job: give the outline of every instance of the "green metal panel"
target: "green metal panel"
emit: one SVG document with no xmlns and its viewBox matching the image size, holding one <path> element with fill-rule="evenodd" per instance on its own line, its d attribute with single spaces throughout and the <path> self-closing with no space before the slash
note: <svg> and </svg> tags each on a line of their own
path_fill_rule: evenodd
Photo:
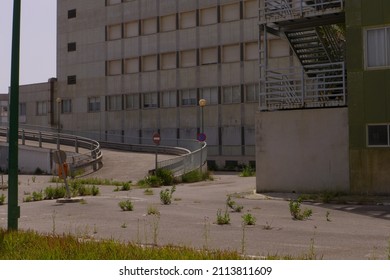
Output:
<svg viewBox="0 0 390 280">
<path fill-rule="evenodd" d="M 346 26 L 348 27 L 358 25 L 356 26 L 361 26 L 362 13 L 361 12 L 361 0 L 348 0 L 350 1 L 346 1 L 345 5 L 346 17 Z"/>
<path fill-rule="evenodd" d="M 378 25 L 383 24 L 383 1 L 381 0 L 362 0 L 362 23 L 364 26 L 371 25 Z"/>
<path fill-rule="evenodd" d="M 364 90 L 365 116 L 366 122 L 375 123 L 386 122 L 387 120 L 386 111 L 387 113 L 386 98 L 386 77 L 385 73 L 389 71 L 366 71 L 364 74 Z"/>
<path fill-rule="evenodd" d="M 349 28 L 348 28 L 346 40 L 347 40 L 347 63 L 348 71 L 360 71 L 363 69 L 364 65 L 364 60 L 363 43 L 362 45 L 363 40 L 363 36 L 361 27 L 351 27 Z"/>
</svg>

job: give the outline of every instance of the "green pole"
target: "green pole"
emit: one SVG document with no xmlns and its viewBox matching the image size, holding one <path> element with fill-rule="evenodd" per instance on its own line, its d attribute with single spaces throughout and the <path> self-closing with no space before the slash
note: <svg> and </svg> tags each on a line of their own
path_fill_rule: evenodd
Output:
<svg viewBox="0 0 390 280">
<path fill-rule="evenodd" d="M 20 208 L 18 205 L 18 136 L 19 114 L 19 81 L 20 47 L 20 28 L 21 6 L 21 0 L 14 0 L 13 17 L 12 46 L 11 69 L 10 105 L 9 106 L 10 110 L 9 123 L 9 159 L 8 166 L 9 164 L 8 191 L 8 230 L 18 230 L 18 219 L 20 216 Z"/>
</svg>

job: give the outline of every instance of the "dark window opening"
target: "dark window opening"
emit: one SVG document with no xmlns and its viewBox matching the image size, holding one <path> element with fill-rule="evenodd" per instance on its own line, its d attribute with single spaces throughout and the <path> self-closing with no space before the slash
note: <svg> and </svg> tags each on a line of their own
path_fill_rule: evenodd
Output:
<svg viewBox="0 0 390 280">
<path fill-rule="evenodd" d="M 76 18 L 76 9 L 71 9 L 73 10 L 68 10 L 68 19 L 75 18 Z"/>
<path fill-rule="evenodd" d="M 368 146 L 388 146 L 389 144 L 389 138 L 388 125 L 368 125 Z"/>
</svg>

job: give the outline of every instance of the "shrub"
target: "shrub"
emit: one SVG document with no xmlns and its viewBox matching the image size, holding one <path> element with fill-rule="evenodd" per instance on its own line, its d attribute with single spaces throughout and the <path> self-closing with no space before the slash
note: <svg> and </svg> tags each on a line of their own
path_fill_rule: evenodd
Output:
<svg viewBox="0 0 390 280">
<path fill-rule="evenodd" d="M 147 195 L 153 195 L 154 193 L 152 189 L 148 188 L 147 187 L 144 191 L 144 194 Z"/>
<path fill-rule="evenodd" d="M 35 190 L 32 194 L 32 199 L 35 201 L 39 201 L 43 200 L 44 196 L 43 198 L 43 193 L 42 191 L 38 192 L 35 192 Z"/>
<path fill-rule="evenodd" d="M 210 171 L 205 172 L 201 172 L 201 171 L 197 169 L 192 171 L 191 171 L 183 175 L 182 176 L 182 182 L 185 183 L 191 183 L 203 181 L 208 180 L 213 180 L 212 176 Z"/>
<path fill-rule="evenodd" d="M 122 201 L 118 204 L 120 208 L 124 211 L 133 211 L 134 207 L 132 202 L 129 200 L 125 200 L 127 201 Z"/>
<path fill-rule="evenodd" d="M 3 194 L 1 194 L 0 197 L 0 205 L 3 205 L 5 201 L 6 196 Z"/>
<path fill-rule="evenodd" d="M 176 189 L 175 185 L 174 187 L 173 185 L 171 189 L 166 188 L 165 190 L 161 190 L 160 193 L 160 198 L 161 202 L 165 205 L 167 205 L 171 204 L 173 193 L 174 193 Z"/>
<path fill-rule="evenodd" d="M 158 209 L 158 208 L 153 205 L 149 205 L 147 209 L 147 214 L 150 215 L 160 215 L 160 213 Z"/>
<path fill-rule="evenodd" d="M 291 200 L 289 204 L 289 207 L 291 215 L 295 220 L 305 220 L 309 218 L 312 214 L 312 210 L 310 209 L 304 209 L 302 212 L 301 205 L 301 200 L 299 199 L 297 200 Z"/>
<path fill-rule="evenodd" d="M 64 198 L 66 195 L 66 190 L 65 186 L 58 186 L 54 188 L 51 186 L 48 187 L 44 189 L 44 195 L 45 193 L 44 199 L 51 200 L 49 199 L 53 199 Z"/>
<path fill-rule="evenodd" d="M 217 224 L 220 225 L 230 224 L 230 216 L 229 214 L 226 209 L 224 214 L 222 214 L 222 210 L 220 209 L 218 209 L 217 212 Z"/>
<path fill-rule="evenodd" d="M 122 183 L 122 185 L 121 190 L 124 191 L 129 191 L 131 188 L 130 182 L 126 182 Z"/>
<path fill-rule="evenodd" d="M 175 180 L 174 175 L 172 171 L 167 169 L 157 169 L 156 171 L 156 175 L 160 180 L 162 185 L 165 186 L 169 186 L 174 184 L 175 182 Z"/>
<path fill-rule="evenodd" d="M 242 216 L 242 217 L 244 225 L 255 225 L 256 221 L 256 219 L 251 213 L 247 213 Z"/>
<path fill-rule="evenodd" d="M 91 189 L 92 195 L 95 196 L 99 195 L 100 193 L 100 189 L 94 185 L 91 187 Z"/>
<path fill-rule="evenodd" d="M 242 170 L 240 174 L 241 177 L 251 177 L 255 175 L 255 170 L 250 166 L 248 166 L 244 165 Z"/>
</svg>

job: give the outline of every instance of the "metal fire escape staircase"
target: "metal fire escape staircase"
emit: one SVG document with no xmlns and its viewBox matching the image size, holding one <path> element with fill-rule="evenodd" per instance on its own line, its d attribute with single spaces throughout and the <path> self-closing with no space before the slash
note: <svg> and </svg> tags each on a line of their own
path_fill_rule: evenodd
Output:
<svg viewBox="0 0 390 280">
<path fill-rule="evenodd" d="M 260 22 L 262 14 L 266 20 L 264 24 L 260 26 L 260 35 L 259 39 L 260 45 L 260 110 L 288 109 L 310 107 L 346 106 L 344 53 L 343 39 L 336 25 L 330 25 L 327 17 L 322 26 L 318 21 L 318 15 L 323 7 L 329 7 L 333 9 L 339 0 L 320 0 L 314 1 L 292 0 L 263 0 L 264 6 L 260 8 Z M 301 66 L 291 66 L 274 68 L 268 67 L 268 57 L 264 54 L 268 53 L 268 32 L 288 40 L 290 46 Z M 291 16 L 298 12 L 292 8 L 298 6 L 301 18 L 303 9 L 308 15 L 310 7 L 316 15 L 316 23 L 313 27 L 310 23 L 310 18 L 305 17 L 305 23 L 292 21 Z M 267 22 L 267 14 L 274 21 L 276 17 L 278 22 Z M 282 21 L 283 15 L 289 19 L 287 22 Z M 265 7 L 272 7 L 268 11 Z M 312 3 L 313 7 L 307 4 Z"/>
</svg>

